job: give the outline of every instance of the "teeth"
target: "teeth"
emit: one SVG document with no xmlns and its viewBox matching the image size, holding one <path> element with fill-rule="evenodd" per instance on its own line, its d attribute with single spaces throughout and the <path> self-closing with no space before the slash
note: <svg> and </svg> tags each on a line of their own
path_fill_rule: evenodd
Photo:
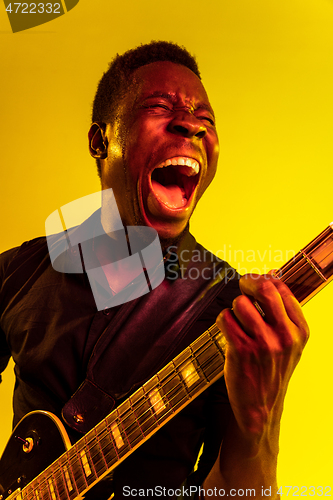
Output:
<svg viewBox="0 0 333 500">
<path fill-rule="evenodd" d="M 191 175 L 195 175 L 199 173 L 199 164 L 196 160 L 186 157 L 173 157 L 175 158 L 168 159 L 163 162 L 159 165 L 158 164 L 157 168 L 161 168 L 170 166 L 171 165 L 175 166 L 177 165 L 190 167 L 193 171 L 189 174 Z"/>
</svg>

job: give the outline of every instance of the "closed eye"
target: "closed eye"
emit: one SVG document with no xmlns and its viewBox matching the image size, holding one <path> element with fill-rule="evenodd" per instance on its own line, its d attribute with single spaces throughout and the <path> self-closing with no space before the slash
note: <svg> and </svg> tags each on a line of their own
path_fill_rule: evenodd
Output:
<svg viewBox="0 0 333 500">
<path fill-rule="evenodd" d="M 151 108 L 161 108 L 169 111 L 170 109 L 167 105 L 159 104 L 154 104 L 146 107 Z"/>
<path fill-rule="evenodd" d="M 214 126 L 215 124 L 214 120 L 207 116 L 197 116 L 197 118 L 199 118 L 201 120 L 205 120 L 209 122 L 210 124 Z"/>
</svg>

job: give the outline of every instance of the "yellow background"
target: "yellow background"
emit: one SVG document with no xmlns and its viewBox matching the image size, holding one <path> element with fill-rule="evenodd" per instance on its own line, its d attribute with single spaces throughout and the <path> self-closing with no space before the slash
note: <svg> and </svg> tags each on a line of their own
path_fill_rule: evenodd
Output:
<svg viewBox="0 0 333 500">
<path fill-rule="evenodd" d="M 243 271 L 264 270 L 281 265 L 287 252 L 302 247 L 333 220 L 332 198 L 333 42 L 333 0 L 169 0 L 165 2 L 146 0 L 81 0 L 75 8 L 52 22 L 24 32 L 12 34 L 4 6 L 0 4 L 1 84 L 0 96 L 1 192 L 1 251 L 44 233 L 44 221 L 49 214 L 62 205 L 99 189 L 94 162 L 88 154 L 86 136 L 90 121 L 90 108 L 97 82 L 112 56 L 136 45 L 154 39 L 172 40 L 184 45 L 197 56 L 204 81 L 217 115 L 221 152 L 217 178 L 198 207 L 192 223 L 192 231 L 201 243 L 215 252 L 226 250 L 228 260 Z M 333 289 L 331 285 L 304 307 L 313 335 L 289 387 L 282 424 L 279 481 L 280 485 L 332 486 L 332 393 L 331 352 L 333 346 L 331 320 Z M 4 382 L 0 389 L 0 449 L 4 447 L 10 432 L 12 372 L 11 365 L 4 373 Z"/>
</svg>

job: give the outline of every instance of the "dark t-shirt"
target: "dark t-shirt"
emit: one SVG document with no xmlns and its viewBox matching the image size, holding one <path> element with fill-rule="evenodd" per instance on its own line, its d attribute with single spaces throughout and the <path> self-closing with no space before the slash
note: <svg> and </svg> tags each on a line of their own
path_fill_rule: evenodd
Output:
<svg viewBox="0 0 333 500">
<path fill-rule="evenodd" d="M 176 251 L 189 250 L 194 258 L 174 274 L 174 260 L 172 272 L 156 290 L 129 303 L 97 311 L 89 281 L 85 273 L 60 273 L 52 268 L 45 238 L 38 238 L 2 254 L 0 261 L 0 368 L 2 372 L 12 354 L 15 364 L 14 425 L 28 412 L 38 409 L 49 411 L 60 417 L 63 407 L 84 381 L 92 352 L 101 338 L 110 336 L 110 351 L 118 364 L 110 368 L 111 382 L 105 361 L 97 377 L 114 398 L 122 398 L 137 383 L 143 383 L 215 322 L 217 316 L 223 308 L 230 307 L 233 298 L 239 294 L 238 279 L 231 280 L 192 324 L 189 330 L 180 337 L 172 337 L 172 346 L 168 345 L 168 326 L 175 329 L 175 310 L 179 318 L 189 313 L 188 300 L 183 299 L 190 289 L 189 269 L 198 266 L 198 255 L 205 258 L 211 268 L 212 257 L 188 233 Z M 221 441 L 226 428 L 230 409 L 223 379 L 222 378 L 191 403 L 129 457 L 115 470 L 113 485 L 117 498 L 123 497 L 123 488 L 146 488 L 156 486 L 178 488 L 190 474 L 203 441 L 205 445 L 198 472 L 191 478 L 194 483 L 201 484 L 216 459 Z M 210 289 L 209 280 L 196 292 L 195 302 L 200 305 L 198 294 L 204 295 Z M 110 493 L 95 491 L 91 497 L 97 500 L 107 498 Z M 78 434 L 67 426 L 72 441 L 77 440 Z M 138 325 L 137 329 L 130 328 L 132 324 Z M 94 369 L 99 371 L 98 362 Z M 144 317 L 148 309 L 150 315 Z M 153 304 L 156 299 L 158 307 Z"/>
</svg>

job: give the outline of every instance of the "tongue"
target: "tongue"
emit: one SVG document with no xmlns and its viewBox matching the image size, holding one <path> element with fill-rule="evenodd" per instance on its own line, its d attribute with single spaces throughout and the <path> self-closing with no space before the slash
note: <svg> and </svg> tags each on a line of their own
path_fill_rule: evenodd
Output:
<svg viewBox="0 0 333 500">
<path fill-rule="evenodd" d="M 156 181 L 152 180 L 152 185 L 154 193 L 159 200 L 166 205 L 171 208 L 179 208 L 184 206 L 187 202 L 184 189 L 176 185 L 170 185 L 164 186 Z"/>
</svg>

